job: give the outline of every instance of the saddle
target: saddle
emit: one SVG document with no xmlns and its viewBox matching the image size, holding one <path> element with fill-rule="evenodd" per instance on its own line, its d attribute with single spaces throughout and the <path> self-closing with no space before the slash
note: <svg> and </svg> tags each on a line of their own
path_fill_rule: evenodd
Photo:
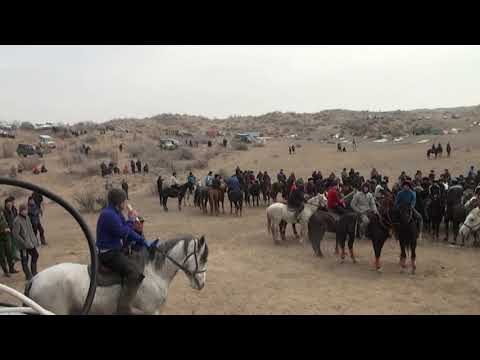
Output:
<svg viewBox="0 0 480 360">
<path fill-rule="evenodd" d="M 97 281 L 97 287 L 107 287 L 115 285 L 123 285 L 123 277 L 109 268 L 98 262 Z M 142 251 L 132 251 L 128 258 L 133 261 L 140 273 L 144 272 L 146 261 L 146 257 Z M 87 267 L 89 277 L 91 277 L 91 263 Z"/>
</svg>

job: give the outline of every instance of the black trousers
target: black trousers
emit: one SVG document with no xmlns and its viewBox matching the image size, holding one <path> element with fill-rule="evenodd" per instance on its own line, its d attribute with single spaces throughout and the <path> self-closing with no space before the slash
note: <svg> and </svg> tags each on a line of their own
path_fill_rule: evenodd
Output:
<svg viewBox="0 0 480 360">
<path fill-rule="evenodd" d="M 14 261 L 12 255 L 11 245 L 9 240 L 5 241 L 0 241 L 0 265 L 2 269 L 5 273 L 8 273 L 13 267 Z"/>
<path fill-rule="evenodd" d="M 122 250 L 112 250 L 103 253 L 99 253 L 99 260 L 102 265 L 121 275 L 127 284 L 138 284 L 138 282 L 142 281 L 144 277 L 134 262 L 130 259 L 127 256 Z"/>
<path fill-rule="evenodd" d="M 32 226 L 35 236 L 39 237 L 38 236 L 38 233 L 40 236 L 41 244 L 46 246 L 46 242 L 44 234 L 44 230 L 42 225 L 39 221 L 37 224 L 33 224 L 32 222 Z"/>
<path fill-rule="evenodd" d="M 22 268 L 24 272 L 27 279 L 29 279 L 37 274 L 37 261 L 39 256 L 38 252 L 36 248 L 31 248 L 33 249 L 26 249 L 20 250 L 20 252 Z M 30 263 L 29 265 L 29 261 L 30 259 Z"/>
<path fill-rule="evenodd" d="M 337 206 L 333 209 L 335 213 L 340 214 L 338 215 L 343 215 L 345 212 L 345 208 L 340 205 L 335 205 Z"/>
</svg>

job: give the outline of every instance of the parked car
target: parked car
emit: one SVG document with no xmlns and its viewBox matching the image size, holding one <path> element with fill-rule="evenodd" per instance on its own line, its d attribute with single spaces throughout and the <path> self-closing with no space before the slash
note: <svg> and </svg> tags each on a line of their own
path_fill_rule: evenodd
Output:
<svg viewBox="0 0 480 360">
<path fill-rule="evenodd" d="M 170 150 L 174 150 L 179 146 L 171 139 L 163 139 L 161 140 L 160 141 L 160 145 L 159 145 L 161 149 Z"/>
<path fill-rule="evenodd" d="M 43 149 L 51 150 L 56 148 L 56 145 L 51 136 L 45 135 L 40 135 L 39 138 L 39 146 Z"/>
<path fill-rule="evenodd" d="M 17 151 L 18 156 L 22 156 L 25 157 L 29 156 L 38 155 L 42 158 L 44 153 L 40 147 L 29 144 L 18 144 Z"/>
</svg>

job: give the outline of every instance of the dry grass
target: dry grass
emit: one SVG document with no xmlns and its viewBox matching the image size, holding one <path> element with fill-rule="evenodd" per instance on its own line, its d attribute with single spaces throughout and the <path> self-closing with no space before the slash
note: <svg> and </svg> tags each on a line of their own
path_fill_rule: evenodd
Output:
<svg viewBox="0 0 480 360">
<path fill-rule="evenodd" d="M 2 157 L 5 158 L 11 158 L 14 156 L 15 152 L 15 147 L 14 143 L 10 142 L 7 142 L 2 144 Z"/>
<path fill-rule="evenodd" d="M 194 160 L 195 158 L 194 154 L 193 153 L 190 149 L 185 148 L 181 148 L 179 152 L 179 160 Z"/>
<path fill-rule="evenodd" d="M 232 144 L 232 148 L 237 151 L 248 151 L 248 145 L 244 143 L 235 142 L 233 143 Z"/>
<path fill-rule="evenodd" d="M 78 153 L 73 153 L 71 154 L 62 154 L 60 158 L 60 161 L 62 165 L 66 168 L 71 168 L 72 166 L 81 164 L 85 161 L 85 157 L 82 155 Z"/>
<path fill-rule="evenodd" d="M 88 144 L 91 145 L 97 144 L 98 140 L 96 136 L 94 135 L 89 135 L 85 137 L 83 141 Z"/>
<path fill-rule="evenodd" d="M 75 194 L 74 194 L 73 198 L 75 202 L 76 202 L 79 208 L 80 212 L 87 213 L 93 213 L 98 211 L 99 207 L 97 201 L 99 197 L 94 191 L 86 191 L 82 192 L 79 192 Z"/>
</svg>

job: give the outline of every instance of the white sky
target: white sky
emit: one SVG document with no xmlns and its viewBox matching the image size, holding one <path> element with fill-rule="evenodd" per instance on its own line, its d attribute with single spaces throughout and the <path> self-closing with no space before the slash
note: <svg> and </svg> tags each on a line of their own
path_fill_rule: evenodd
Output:
<svg viewBox="0 0 480 360">
<path fill-rule="evenodd" d="M 390 110 L 480 105 L 480 46 L 145 46 L 98 46 L 0 46 L 0 120 L 12 120 L 37 122 L 52 121 L 56 122 L 103 121 L 118 117 L 142 117 L 165 113 L 184 113 L 214 117 L 225 117 L 231 115 L 257 115 L 273 111 L 315 112 L 327 109 L 340 109 L 382 111 Z"/>
</svg>

